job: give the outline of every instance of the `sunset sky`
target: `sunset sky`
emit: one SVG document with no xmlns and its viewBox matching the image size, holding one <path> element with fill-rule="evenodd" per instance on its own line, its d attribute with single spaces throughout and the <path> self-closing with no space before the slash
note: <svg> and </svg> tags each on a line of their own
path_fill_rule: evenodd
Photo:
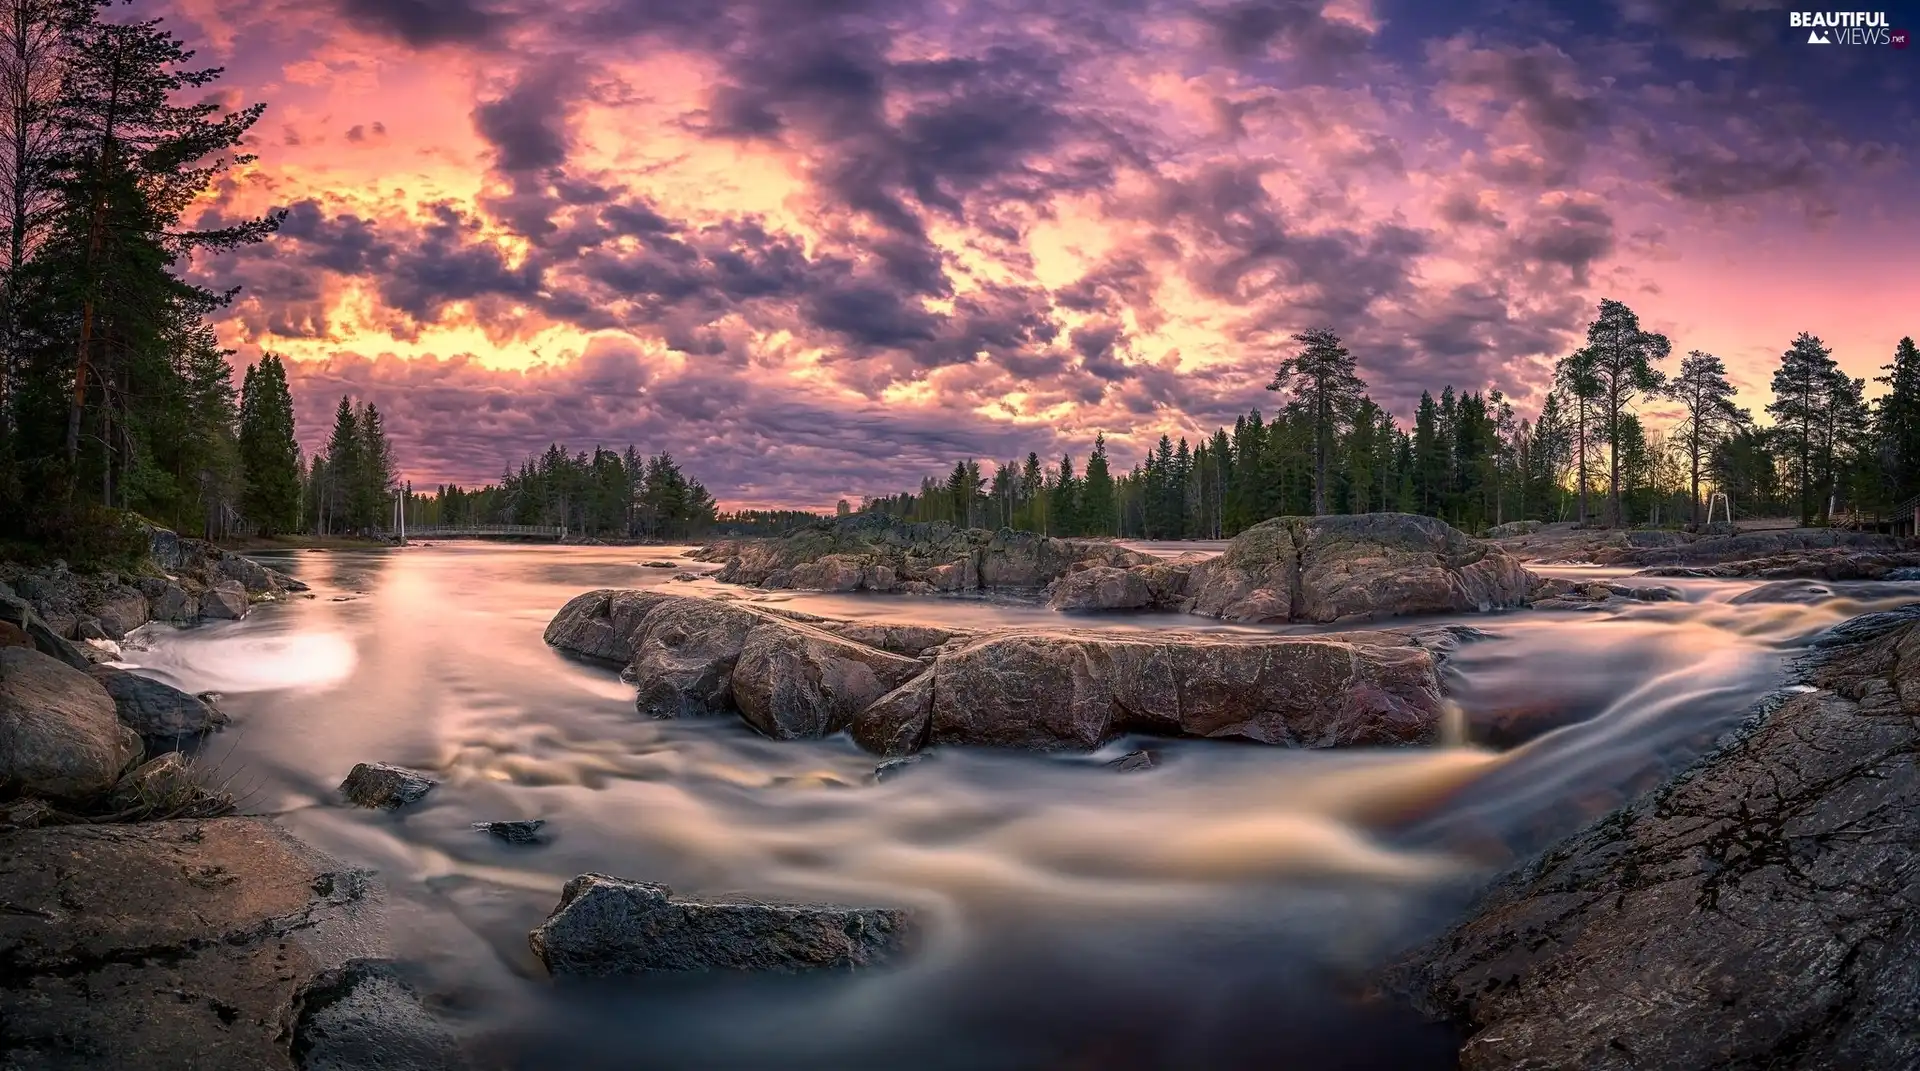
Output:
<svg viewBox="0 0 1920 1071">
<path fill-rule="evenodd" d="M 1346 336 L 1375 398 L 1407 419 L 1421 389 L 1501 387 L 1531 416 L 1554 359 L 1571 348 L 1600 297 L 1623 299 L 1676 345 L 1722 355 L 1757 413 L 1777 354 L 1803 329 L 1822 336 L 1851 374 L 1872 377 L 1902 335 L 1920 333 L 1920 48 L 1811 45 L 1770 0 L 1459 0 L 142 0 L 220 66 L 231 104 L 267 102 L 250 164 L 223 184 L 211 215 L 289 211 L 276 239 L 195 267 L 209 283 L 244 287 L 221 328 L 243 363 L 270 349 L 288 356 L 307 449 L 320 445 L 342 392 L 375 401 L 387 415 L 403 474 L 416 485 L 483 482 L 547 442 L 670 450 L 729 507 L 809 506 L 906 487 L 957 459 L 1083 453 L 1102 429 L 1124 468 L 1160 433 L 1197 436 L 1275 398 L 1263 389 L 1290 333 L 1324 323 Z M 1920 29 L 1920 4 L 1888 19 Z"/>
</svg>

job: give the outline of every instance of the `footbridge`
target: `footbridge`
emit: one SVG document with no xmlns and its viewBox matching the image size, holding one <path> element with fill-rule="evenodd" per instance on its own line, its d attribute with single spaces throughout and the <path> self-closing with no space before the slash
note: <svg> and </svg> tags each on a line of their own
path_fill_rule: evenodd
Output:
<svg viewBox="0 0 1920 1071">
<path fill-rule="evenodd" d="M 474 525 L 443 525 L 407 526 L 402 533 L 389 533 L 403 540 L 487 538 L 560 541 L 566 537 L 567 529 L 563 526 L 506 524 L 478 524 Z"/>
</svg>

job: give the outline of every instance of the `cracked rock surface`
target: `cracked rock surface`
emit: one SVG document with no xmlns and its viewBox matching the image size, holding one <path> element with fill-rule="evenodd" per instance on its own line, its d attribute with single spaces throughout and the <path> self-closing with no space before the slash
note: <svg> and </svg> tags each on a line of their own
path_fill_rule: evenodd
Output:
<svg viewBox="0 0 1920 1071">
<path fill-rule="evenodd" d="M 1563 1068 L 1913 1068 L 1920 1062 L 1920 753 L 1920 606 L 1861 617 L 1830 630 L 1799 670 L 1801 685 L 1780 695 L 1735 738 L 1685 774 L 1495 883 L 1467 921 L 1389 971 L 1388 987 L 1408 993 L 1422 1010 L 1465 1028 L 1460 1066 L 1467 1071 Z"/>
<path fill-rule="evenodd" d="M 372 963 L 382 952 L 377 889 L 362 872 L 341 869 L 263 818 L 224 819 L 28 829 L 0 835 L 0 1065 L 12 1071 L 191 1067 L 201 1071 L 349 1066 L 417 1069 L 462 1067 L 450 1036 L 390 977 L 377 985 L 359 980 L 379 973 Z M 376 1044 L 399 1057 L 370 1065 L 327 1060 L 402 1022 L 407 1043 Z M 357 993 L 361 999 L 329 1016 L 320 1012 Z M 382 1015 L 349 1014 L 375 1000 Z"/>
</svg>

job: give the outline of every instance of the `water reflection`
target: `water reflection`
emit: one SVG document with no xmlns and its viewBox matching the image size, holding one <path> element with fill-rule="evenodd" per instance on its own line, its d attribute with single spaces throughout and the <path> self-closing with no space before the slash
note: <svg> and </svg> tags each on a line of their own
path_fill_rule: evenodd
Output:
<svg viewBox="0 0 1920 1071">
<path fill-rule="evenodd" d="M 629 686 L 545 649 L 540 631 L 564 600 L 589 587 L 662 585 L 691 594 L 753 596 L 638 565 L 661 549 L 465 545 L 287 556 L 274 563 L 314 583 L 315 599 L 264 609 L 241 623 L 157 634 L 129 658 L 187 688 L 222 690 L 237 725 L 216 740 L 264 808 L 348 862 L 381 870 L 393 894 L 397 948 L 422 985 L 459 1016 L 493 1066 L 714 1068 L 1451 1067 L 1452 1041 L 1349 999 L 1376 959 L 1444 918 L 1446 890 L 1572 829 L 1706 748 L 1769 686 L 1782 654 L 1809 633 L 1857 612 L 1913 598 L 1920 585 L 1824 585 L 1831 591 L 1756 602 L 1754 584 L 1669 580 L 1685 599 L 1604 613 L 1532 612 L 1461 618 L 1492 633 L 1460 649 L 1453 677 L 1469 744 L 1421 750 L 1307 752 L 1207 741 L 1161 741 L 1163 766 L 1119 775 L 1090 758 L 946 748 L 886 784 L 871 784 L 873 760 L 843 740 L 788 744 L 758 738 L 735 718 L 657 722 L 636 717 Z M 664 882 L 688 893 L 744 892 L 913 905 L 925 922 L 921 946 L 907 965 L 878 974 L 807 979 L 681 978 L 616 985 L 557 985 L 542 977 L 524 942 L 567 878 L 588 870 Z M 1061 623 L 1060 616 L 1025 602 L 787 594 L 783 606 L 835 616 L 980 627 Z M 418 807 L 393 816 L 339 807 L 333 787 L 355 761 L 392 761 L 435 770 L 444 783 Z M 551 844 L 528 851 L 473 834 L 473 820 L 547 818 Z M 1248 630 L 1171 614 L 1075 619 L 1083 628 Z"/>
</svg>

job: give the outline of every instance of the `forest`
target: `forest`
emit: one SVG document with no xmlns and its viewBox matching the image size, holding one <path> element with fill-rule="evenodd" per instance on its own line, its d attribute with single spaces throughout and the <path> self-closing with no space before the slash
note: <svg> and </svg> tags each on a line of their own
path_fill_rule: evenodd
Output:
<svg viewBox="0 0 1920 1071">
<path fill-rule="evenodd" d="M 1197 442 L 1165 436 L 1132 468 L 1116 475 L 1104 436 L 1097 436 L 1082 465 L 1069 453 L 1053 464 L 1032 453 L 984 471 L 976 459 L 960 460 L 942 477 L 926 476 L 917 491 L 869 496 L 857 508 L 911 519 L 1072 535 L 1163 539 L 1226 538 L 1267 517 L 1390 510 L 1431 515 L 1473 532 L 1514 520 L 1567 520 L 1616 525 L 1700 525 L 1716 490 L 1740 517 L 1796 517 L 1805 525 L 1874 519 L 1920 492 L 1920 356 L 1911 337 L 1898 341 L 1878 380 L 1887 389 L 1869 405 L 1864 379 L 1845 376 L 1820 338 L 1803 333 L 1781 354 L 1764 427 L 1742 406 L 1719 357 L 1695 350 L 1670 371 L 1672 343 L 1645 328 L 1627 305 L 1603 300 L 1581 347 L 1561 360 L 1538 417 L 1520 420 L 1499 389 L 1423 392 L 1408 429 L 1369 397 L 1356 360 L 1333 331 L 1319 328 L 1294 335 L 1297 352 L 1281 362 L 1271 385 L 1281 403 L 1266 416 L 1258 408 Z M 1637 410 L 1655 400 L 1677 407 L 1680 419 L 1664 430 L 1649 430 Z"/>
</svg>

